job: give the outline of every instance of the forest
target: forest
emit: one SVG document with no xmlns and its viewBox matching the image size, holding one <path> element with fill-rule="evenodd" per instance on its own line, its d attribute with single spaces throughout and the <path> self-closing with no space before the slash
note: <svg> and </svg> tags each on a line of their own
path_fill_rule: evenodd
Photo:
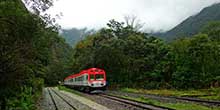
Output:
<svg viewBox="0 0 220 110">
<path fill-rule="evenodd" d="M 192 88 L 196 89 L 203 88 L 215 87 L 219 86 L 220 58 L 220 45 L 219 41 L 220 29 L 220 21 L 211 22 L 204 27 L 203 31 L 189 38 L 182 38 L 168 43 L 161 40 L 146 33 L 140 32 L 131 25 L 118 22 L 112 19 L 107 25 L 109 27 L 104 28 L 95 34 L 89 36 L 84 40 L 78 42 L 73 51 L 73 70 L 80 70 L 91 67 L 95 67 L 104 68 L 107 72 L 107 77 L 111 86 L 115 85 L 121 87 L 126 87 L 152 89 L 168 88 L 173 89 L 188 89 Z"/>
<path fill-rule="evenodd" d="M 41 16 L 35 13 L 41 9 L 33 8 L 35 9 L 34 13 L 29 12 L 21 0 L 4 0 L 0 2 L 0 66 L 0 100 L 1 110 L 12 109 L 18 109 L 23 110 L 36 109 L 34 104 L 40 96 L 42 91 L 42 87 L 48 84 L 52 83 L 56 84 L 58 82 L 52 82 L 55 81 L 60 80 L 65 76 L 66 76 L 64 72 L 69 73 L 68 62 L 70 62 L 69 56 L 71 55 L 72 48 L 64 42 L 66 41 L 60 37 L 58 33 L 58 27 L 52 21 L 48 16 Z M 46 9 L 50 2 L 45 2 L 45 5 L 40 5 L 42 9 Z M 47 80 L 51 77 L 53 80 L 49 81 Z M 55 80 L 59 76 L 61 77 Z M 33 4 L 38 4 L 37 2 Z"/>
<path fill-rule="evenodd" d="M 192 36 L 179 38 L 171 42 L 167 42 L 149 34 L 139 30 L 140 25 L 136 25 L 131 22 L 120 22 L 113 19 L 109 21 L 105 27 L 94 33 L 89 35 L 79 42 L 74 46 L 68 45 L 59 33 L 59 26 L 53 24 L 53 19 L 48 16 L 42 16 L 38 14 L 39 10 L 46 10 L 52 4 L 47 0 L 42 0 L 41 4 L 37 3 L 39 7 L 32 7 L 34 12 L 28 11 L 21 0 L 2 0 L 0 3 L 0 73 L 0 110 L 11 109 L 20 109 L 24 110 L 35 109 L 35 104 L 41 94 L 43 86 L 55 86 L 67 76 L 71 74 L 80 72 L 80 70 L 92 67 L 96 67 L 104 69 L 107 74 L 107 80 L 109 84 L 109 88 L 122 88 L 124 87 L 150 89 L 196 89 L 216 87 L 220 87 L 220 21 L 213 21 L 206 24 L 200 32 Z"/>
</svg>

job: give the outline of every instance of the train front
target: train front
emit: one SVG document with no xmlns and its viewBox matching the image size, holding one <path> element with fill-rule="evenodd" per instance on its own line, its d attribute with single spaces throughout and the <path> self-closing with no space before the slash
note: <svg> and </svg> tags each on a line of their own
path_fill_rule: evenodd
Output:
<svg viewBox="0 0 220 110">
<path fill-rule="evenodd" d="M 88 82 L 90 89 L 91 90 L 105 90 L 106 88 L 106 74 L 104 70 L 96 68 L 91 68 L 91 70 L 90 68 L 88 72 L 89 74 L 88 78 Z"/>
</svg>

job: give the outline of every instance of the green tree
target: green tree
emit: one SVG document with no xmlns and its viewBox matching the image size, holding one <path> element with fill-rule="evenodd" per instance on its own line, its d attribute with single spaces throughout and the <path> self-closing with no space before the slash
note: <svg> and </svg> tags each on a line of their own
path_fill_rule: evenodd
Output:
<svg viewBox="0 0 220 110">
<path fill-rule="evenodd" d="M 0 8 L 0 76 L 0 105 L 1 105 L 0 109 L 34 109 L 34 98 L 36 94 L 41 92 L 42 87 L 44 83 L 44 80 L 52 70 L 56 73 L 61 73 L 65 74 L 64 68 L 68 68 L 68 55 L 67 53 L 72 49 L 66 45 L 63 39 L 60 38 L 57 31 L 57 27 L 51 26 L 53 25 L 47 26 L 49 25 L 46 21 L 42 20 L 42 17 L 35 13 L 30 13 L 26 8 L 22 1 L 18 0 L 3 0 L 0 3 L 1 10 Z M 48 0 L 44 1 L 35 1 L 29 0 L 34 3 L 41 2 L 38 6 L 44 5 L 44 2 L 50 3 Z M 57 61 L 57 65 L 61 67 L 61 69 L 55 69 L 51 67 L 55 61 Z"/>
<path fill-rule="evenodd" d="M 220 41 L 220 21 L 211 21 L 213 22 L 209 22 L 208 24 L 203 27 L 202 32 L 202 33 L 206 34 L 214 41 Z"/>
<path fill-rule="evenodd" d="M 174 80 L 173 78 L 174 85 L 175 87 L 186 88 L 200 88 L 209 87 L 212 82 L 214 79 L 214 77 L 218 76 L 218 71 L 220 59 L 219 61 L 219 47 L 217 43 L 212 41 L 206 34 L 199 34 L 192 37 L 194 38 L 188 39 L 184 39 L 175 41 L 172 45 L 173 45 L 173 50 L 175 54 L 176 69 L 173 75 Z"/>
</svg>

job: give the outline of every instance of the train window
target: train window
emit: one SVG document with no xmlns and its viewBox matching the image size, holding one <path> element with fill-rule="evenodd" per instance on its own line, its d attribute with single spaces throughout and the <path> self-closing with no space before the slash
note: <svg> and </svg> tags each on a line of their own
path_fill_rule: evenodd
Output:
<svg viewBox="0 0 220 110">
<path fill-rule="evenodd" d="M 90 80 L 95 80 L 95 79 L 94 75 L 90 75 Z"/>
<path fill-rule="evenodd" d="M 86 82 L 88 79 L 88 75 L 86 75 L 86 80 L 85 78 Z"/>
<path fill-rule="evenodd" d="M 103 80 L 104 79 L 104 75 L 102 74 L 96 74 L 95 78 L 96 76 L 96 80 Z"/>
<path fill-rule="evenodd" d="M 80 77 L 80 81 L 84 80 L 83 79 L 81 75 Z"/>
</svg>

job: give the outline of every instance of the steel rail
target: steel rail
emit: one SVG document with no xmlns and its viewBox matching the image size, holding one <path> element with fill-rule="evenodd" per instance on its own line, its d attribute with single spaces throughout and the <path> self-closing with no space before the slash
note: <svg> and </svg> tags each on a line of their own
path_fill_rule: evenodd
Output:
<svg viewBox="0 0 220 110">
<path fill-rule="evenodd" d="M 50 89 L 49 91 L 49 87 L 47 90 L 50 96 L 55 107 L 55 110 L 58 110 L 58 108 L 55 101 L 53 96 L 52 95 Z"/>
<path fill-rule="evenodd" d="M 52 88 L 51 91 L 52 91 L 59 97 L 72 108 L 75 110 L 77 110 L 75 107 L 64 98 L 54 90 Z"/>
<path fill-rule="evenodd" d="M 121 102 L 127 104 L 132 105 L 136 107 L 142 108 L 142 109 L 157 110 L 176 110 L 171 108 L 160 106 L 149 104 L 142 102 L 134 100 L 124 98 L 117 96 L 115 96 L 107 94 L 99 94 L 99 96 L 107 98 L 113 100 Z"/>
</svg>

